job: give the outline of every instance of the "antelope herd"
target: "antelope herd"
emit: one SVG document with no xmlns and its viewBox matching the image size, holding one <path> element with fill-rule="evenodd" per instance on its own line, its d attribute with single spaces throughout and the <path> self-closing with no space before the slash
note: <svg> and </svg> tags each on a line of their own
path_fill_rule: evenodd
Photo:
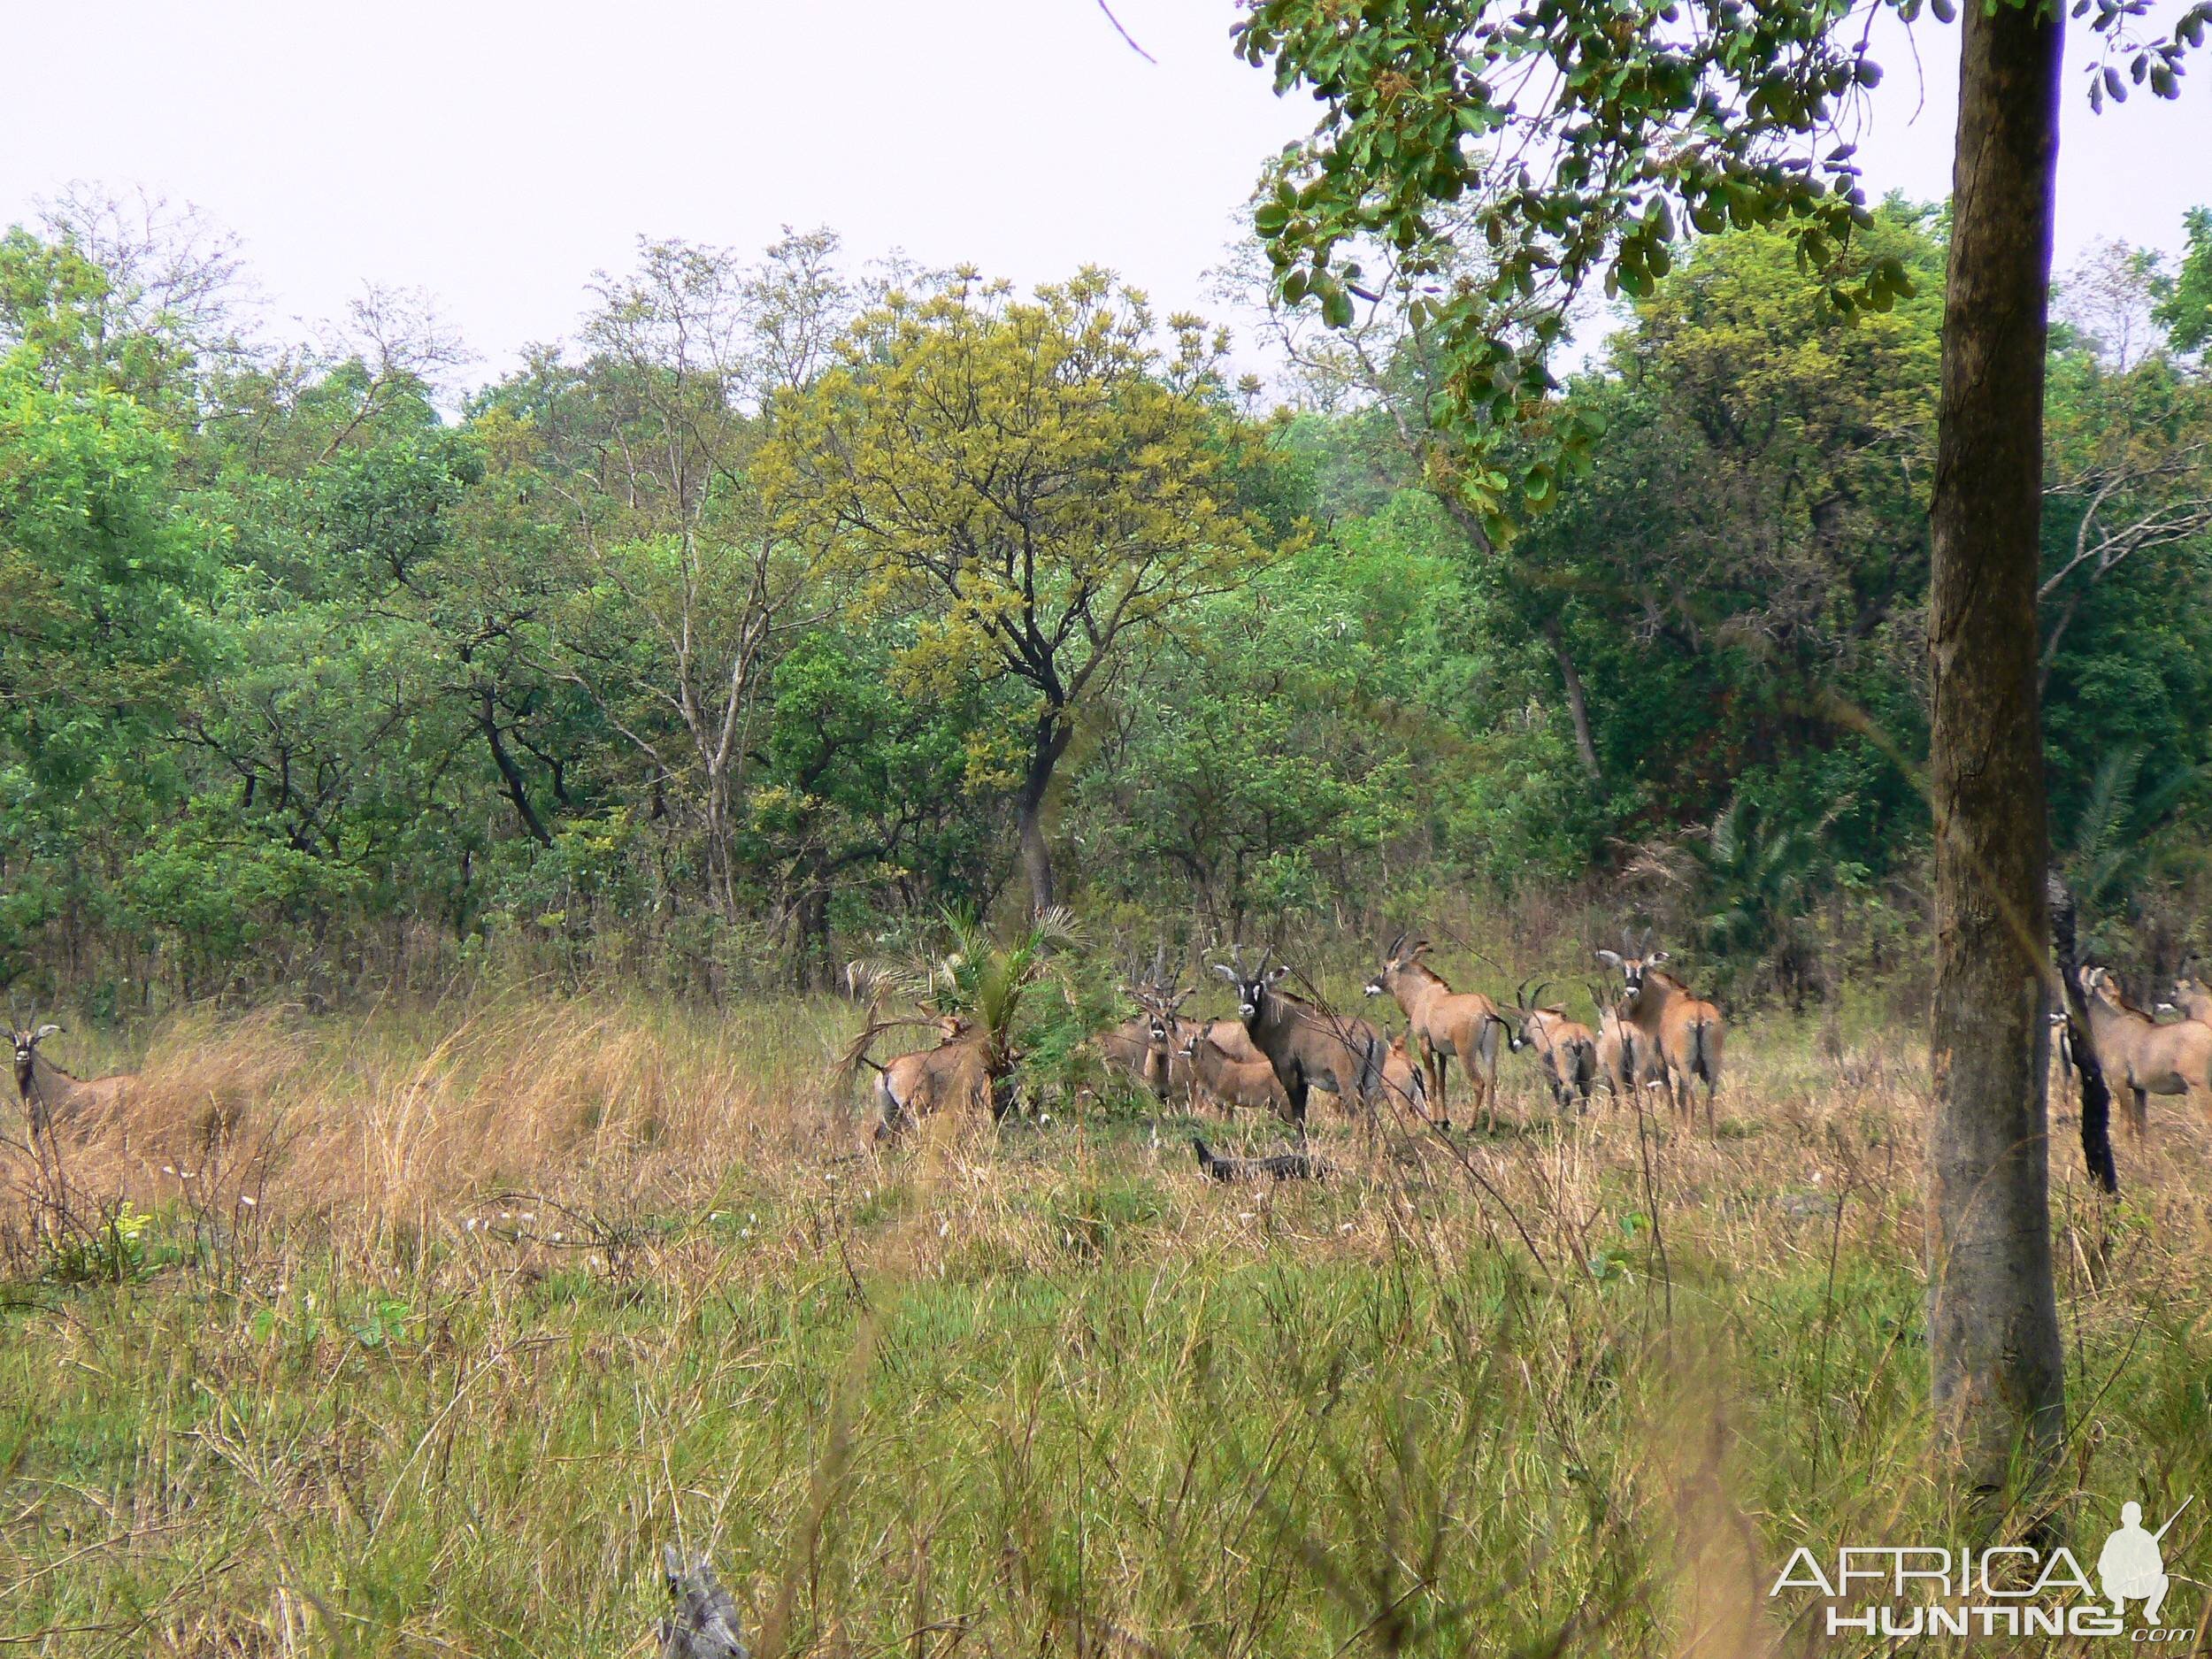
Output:
<svg viewBox="0 0 2212 1659">
<path fill-rule="evenodd" d="M 1406 1023 L 1396 1033 L 1291 989 L 1288 964 L 1245 963 L 1241 950 L 1212 967 L 1234 990 L 1237 1017 L 1196 1020 L 1181 1012 L 1197 987 L 1179 988 L 1157 956 L 1151 974 L 1124 985 L 1139 1014 L 1093 1040 L 1100 1058 L 1158 1099 L 1223 1113 L 1261 1112 L 1282 1118 L 1302 1134 L 1315 1090 L 1363 1115 L 1390 1107 L 1449 1131 L 1451 1064 L 1464 1073 L 1470 1115 L 1495 1129 L 1499 1052 L 1527 1053 L 1560 1110 L 1588 1110 L 1601 1090 L 1617 1102 L 1639 1102 L 1659 1089 L 1675 1116 L 1694 1123 L 1701 1091 L 1705 1127 L 1713 1129 L 1725 1035 L 1722 1011 L 1665 970 L 1669 954 L 1643 944 L 1593 952 L 1619 979 L 1586 985 L 1598 1021 L 1594 1030 L 1544 997 L 1552 982 L 1522 980 L 1509 1008 L 1478 990 L 1458 991 L 1425 961 L 1431 941 L 1401 933 L 1388 944 L 1364 994 L 1394 1000 Z M 2062 1060 L 2085 1039 L 2137 1134 L 2146 1128 L 2148 1095 L 2197 1095 L 2212 1105 L 2212 991 L 2191 964 L 2151 1011 L 2130 1001 L 2109 968 L 2086 964 L 2077 974 L 2087 1024 L 2077 1030 L 2062 1009 L 2052 1016 Z M 850 1057 L 874 1069 L 878 1138 L 888 1138 L 941 1111 L 1007 1109 L 1011 1056 L 987 1026 L 962 1014 L 934 1016 L 938 1043 L 879 1063 L 866 1056 L 867 1041 L 882 1027 L 872 1023 Z M 33 1134 L 118 1104 L 137 1080 L 133 1073 L 79 1079 L 40 1052 L 59 1025 L 10 1025 L 17 1095 Z"/>
<path fill-rule="evenodd" d="M 1622 976 L 1611 991 L 1588 986 L 1600 1023 L 1594 1030 L 1543 997 L 1551 982 L 1522 981 L 1509 1009 L 1480 991 L 1457 989 L 1425 961 L 1432 942 L 1401 933 L 1386 949 L 1364 995 L 1394 1001 L 1406 1023 L 1396 1033 L 1292 988 L 1288 964 L 1246 963 L 1241 949 L 1212 966 L 1235 993 L 1236 1018 L 1194 1019 L 1182 1010 L 1195 992 L 1166 975 L 1164 950 L 1141 980 L 1132 972 L 1123 987 L 1138 1014 L 1093 1039 L 1099 1058 L 1159 1100 L 1224 1113 L 1266 1111 L 1303 1133 L 1315 1091 L 1362 1115 L 1395 1108 L 1448 1132 L 1453 1064 L 1464 1075 L 1470 1120 L 1497 1125 L 1499 1053 L 1531 1052 L 1557 1107 L 1586 1111 L 1601 1090 L 1616 1102 L 1640 1101 L 1659 1087 L 1678 1116 L 1694 1119 L 1701 1087 L 1709 1130 L 1720 1078 L 1724 1032 L 1720 1010 L 1662 969 L 1668 954 L 1643 946 L 1594 953 Z M 957 1097 L 979 1099 L 990 1092 L 974 1033 L 951 1020 L 938 1046 L 877 1064 L 878 1138 L 888 1138 Z M 865 1034 L 854 1053 L 864 1060 Z"/>
<path fill-rule="evenodd" d="M 1552 982 L 1522 980 L 1509 1008 L 1479 991 L 1457 989 L 1425 961 L 1431 941 L 1399 933 L 1363 988 L 1369 998 L 1391 997 L 1406 1020 L 1397 1033 L 1289 988 L 1290 966 L 1233 958 L 1212 966 L 1234 990 L 1238 1017 L 1195 1020 L 1181 1011 L 1194 992 L 1163 977 L 1163 956 L 1142 981 L 1132 975 L 1123 988 L 1139 1014 L 1094 1039 L 1100 1058 L 1159 1100 L 1231 1115 L 1239 1110 L 1273 1113 L 1303 1133 L 1314 1091 L 1363 1115 L 1392 1106 L 1448 1132 L 1452 1064 L 1463 1072 L 1471 1120 L 1496 1127 L 1499 1053 L 1528 1053 L 1558 1110 L 1586 1112 L 1601 1092 L 1616 1103 L 1641 1102 L 1658 1090 L 1673 1117 L 1713 1130 L 1726 1033 L 1722 1010 L 1665 969 L 1670 955 L 1649 942 L 1593 951 L 1619 978 L 1586 985 L 1598 1020 L 1594 1028 L 1571 1017 L 1563 1003 L 1544 1000 Z M 2212 989 L 2190 969 L 2177 979 L 2154 1014 L 2129 1002 L 2109 969 L 2085 967 L 2079 976 L 2088 1016 L 2085 1037 L 2113 1087 L 2128 1094 L 2130 1126 L 2143 1130 L 2148 1094 L 2200 1094 L 2212 1105 Z M 963 1039 L 950 1036 L 940 1048 L 889 1062 L 877 1089 L 887 1136 L 943 1102 L 941 1091 L 897 1080 L 953 1066 Z M 2052 1017 L 2063 1049 L 2070 1033 L 2063 1010 Z"/>
</svg>

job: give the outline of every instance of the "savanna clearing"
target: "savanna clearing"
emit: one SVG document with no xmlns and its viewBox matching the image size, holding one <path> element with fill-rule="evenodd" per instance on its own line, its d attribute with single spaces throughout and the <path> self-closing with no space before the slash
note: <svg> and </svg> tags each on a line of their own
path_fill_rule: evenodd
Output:
<svg viewBox="0 0 2212 1659">
<path fill-rule="evenodd" d="M 1500 1132 L 1455 1136 L 1317 1115 L 1326 1180 L 1222 1187 L 1200 1178 L 1185 1120 L 1111 1098 L 1000 1129 L 946 1123 L 887 1153 L 869 1145 L 859 1087 L 832 1075 L 855 1014 L 831 1000 L 762 1002 L 725 1012 L 520 994 L 349 1016 L 176 1017 L 113 1061 L 144 1061 L 129 1107 L 35 1163 L 10 1120 L 0 1370 L 0 1644 L 26 1654 L 649 1654 L 664 1541 L 713 1556 L 758 1655 L 1836 1652 L 1801 1594 L 1767 1595 L 1791 1548 L 1954 1535 L 1927 1458 L 1920 1163 L 1928 1105 L 1924 1046 L 1860 1009 L 1822 1028 L 1778 1018 L 1739 1030 L 1717 1136 L 1603 1106 L 1568 1124 L 1517 1062 Z M 2212 1486 L 2207 1190 L 2212 1131 L 2198 1111 L 2159 1102 L 2147 1147 L 2121 1143 L 2123 1200 L 2097 1202 L 2062 1117 L 2051 1158 L 2071 1423 L 2061 1523 L 2095 1542 L 2128 1497 L 2161 1515 Z M 2169 1623 L 2205 1626 L 2208 1512 L 2200 1502 L 2166 1542 L 2181 1581 Z M 1279 1125 L 1196 1125 L 1233 1148 L 1277 1150 Z"/>
</svg>

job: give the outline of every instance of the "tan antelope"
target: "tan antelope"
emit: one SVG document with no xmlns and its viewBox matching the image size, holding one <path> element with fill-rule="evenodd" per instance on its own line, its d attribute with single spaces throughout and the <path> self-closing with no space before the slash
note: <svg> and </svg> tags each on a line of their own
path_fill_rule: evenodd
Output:
<svg viewBox="0 0 2212 1659">
<path fill-rule="evenodd" d="M 2159 1025 L 2150 1015 L 2129 1002 L 2108 969 L 2085 964 L 2078 973 L 2089 1018 L 2091 1041 L 2108 1087 L 2130 1092 L 2130 1129 L 2139 1137 L 2147 1127 L 2148 1094 L 2189 1094 L 2202 1089 L 2212 1101 L 2212 1027 L 2192 1018 L 2170 1025 Z"/>
<path fill-rule="evenodd" d="M 1241 1024 L 1224 1020 L 1210 1025 L 1191 1022 L 1179 1054 L 1190 1064 L 1194 1102 L 1210 1102 L 1226 1115 L 1238 1110 L 1262 1110 L 1288 1118 L 1288 1101 L 1271 1064 L 1254 1050 L 1250 1058 L 1241 1058 L 1229 1049 L 1217 1034 L 1223 1027 L 1233 1027 L 1240 1038 L 1245 1038 Z"/>
<path fill-rule="evenodd" d="M 1641 950 L 1595 950 L 1596 958 L 1622 970 L 1624 991 L 1617 1007 L 1633 1033 L 1637 1048 L 1650 1048 L 1662 1067 L 1671 1108 L 1676 1115 L 1695 1118 L 1694 1086 L 1703 1083 L 1707 1128 L 1713 1128 L 1715 1098 L 1720 1079 L 1724 1032 L 1721 1013 L 1716 1004 L 1695 996 L 1680 980 L 1659 970 L 1671 958 L 1665 950 L 1651 950 L 1647 933 Z"/>
<path fill-rule="evenodd" d="M 1516 1012 L 1508 1014 L 1509 1051 L 1532 1048 L 1551 1090 L 1555 1104 L 1563 1110 L 1571 1103 L 1586 1111 L 1600 1078 L 1597 1034 L 1587 1025 L 1569 1018 L 1563 1004 L 1542 1005 L 1540 999 L 1550 982 L 1543 982 L 1532 993 L 1525 979 L 1516 991 Z"/>
<path fill-rule="evenodd" d="M 1640 1041 L 1636 1028 L 1621 1014 L 1618 996 L 1610 996 L 1600 984 L 1590 983 L 1586 986 L 1599 1013 L 1595 1050 L 1599 1079 L 1618 1103 L 1632 1103 L 1640 1097 L 1638 1091 L 1665 1080 L 1664 1064 L 1649 1046 Z"/>
<path fill-rule="evenodd" d="M 1254 1045 L 1269 1062 L 1287 1099 L 1290 1121 L 1303 1132 L 1310 1089 L 1317 1087 L 1335 1094 L 1348 1110 L 1371 1110 L 1379 1098 L 1387 1044 L 1378 1029 L 1367 1020 L 1327 1010 L 1280 987 L 1290 969 L 1284 964 L 1269 972 L 1264 951 L 1255 966 L 1246 970 L 1239 950 L 1234 964 L 1216 964 L 1214 968 L 1235 987 L 1240 1019 Z"/>
<path fill-rule="evenodd" d="M 1386 1097 L 1394 1103 L 1409 1108 L 1424 1119 L 1428 1118 L 1428 1094 L 1425 1071 L 1415 1061 L 1407 1033 L 1402 1032 L 1390 1037 L 1384 1062 L 1382 1086 Z"/>
<path fill-rule="evenodd" d="M 2177 976 L 2171 989 L 2170 1003 L 2185 1019 L 2212 1026 L 2212 991 L 2195 973 L 2193 966 Z"/>
<path fill-rule="evenodd" d="M 136 1079 L 135 1074 L 119 1073 L 92 1079 L 79 1079 L 38 1051 L 43 1040 L 65 1030 L 58 1024 L 49 1023 L 27 1031 L 11 1025 L 16 1086 L 30 1131 L 36 1135 L 52 1125 L 120 1102 Z"/>
<path fill-rule="evenodd" d="M 1495 1079 L 1499 1035 L 1505 1023 L 1494 1001 L 1479 992 L 1458 993 L 1421 958 L 1431 946 L 1425 938 L 1408 945 L 1402 932 L 1385 953 L 1383 966 L 1363 988 L 1369 996 L 1390 994 L 1406 1014 L 1411 1039 L 1423 1053 L 1426 1071 L 1426 1094 L 1434 1102 L 1439 1126 L 1449 1130 L 1450 1119 L 1446 1071 L 1448 1061 L 1456 1056 L 1466 1074 L 1472 1100 L 1471 1112 L 1486 1115 L 1489 1129 L 1495 1129 Z"/>
<path fill-rule="evenodd" d="M 941 1040 L 936 1048 L 902 1054 L 879 1064 L 864 1053 L 865 1036 L 853 1056 L 878 1071 L 873 1096 L 881 1118 L 874 1134 L 878 1141 L 892 1139 L 932 1114 L 949 1109 L 995 1110 L 989 1028 L 962 1015 L 944 1015 L 936 1020 Z"/>
</svg>

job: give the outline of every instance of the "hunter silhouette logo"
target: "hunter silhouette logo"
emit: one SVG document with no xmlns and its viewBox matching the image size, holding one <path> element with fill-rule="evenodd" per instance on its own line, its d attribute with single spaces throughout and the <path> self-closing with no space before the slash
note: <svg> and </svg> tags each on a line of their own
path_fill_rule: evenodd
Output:
<svg viewBox="0 0 2212 1659">
<path fill-rule="evenodd" d="M 2100 1582 L 2116 1616 L 2124 1617 L 2127 1601 L 2143 1600 L 2142 1618 L 2147 1624 L 2156 1625 L 2170 1585 L 2160 1545 L 2168 1530 L 2193 1500 L 2193 1494 L 2154 1534 L 2141 1528 L 2141 1505 L 2131 1501 L 2122 1506 L 2121 1526 L 2110 1534 L 2098 1559 Z"/>
<path fill-rule="evenodd" d="M 1832 1566 L 1803 1546 L 1793 1551 L 1769 1594 L 1811 1590 L 1824 1602 L 1824 1632 L 1894 1639 L 1939 1635 L 2001 1637 L 2125 1637 L 2137 1643 L 2189 1645 L 2198 1633 L 2192 1628 L 2166 1629 L 2158 1624 L 2171 1585 L 2162 1545 L 2194 1496 L 2190 1497 L 2154 1532 L 2143 1528 L 2141 1504 L 2128 1501 L 2096 1558 L 2094 1583 L 2070 1548 L 2061 1546 L 2045 1550 L 2020 1543 L 1975 1548 L 1929 1545 L 1840 1547 Z M 2140 1623 L 2131 1629 L 2130 1603 Z"/>
</svg>

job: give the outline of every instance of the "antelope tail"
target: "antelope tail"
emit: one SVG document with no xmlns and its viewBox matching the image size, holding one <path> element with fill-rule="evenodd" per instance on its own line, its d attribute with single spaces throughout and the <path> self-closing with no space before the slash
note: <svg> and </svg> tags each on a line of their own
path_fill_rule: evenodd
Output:
<svg viewBox="0 0 2212 1659">
<path fill-rule="evenodd" d="M 1693 1065 L 1697 1075 L 1709 1084 L 1717 1084 L 1718 1059 L 1717 1049 L 1720 1023 L 1717 1019 L 1701 1018 L 1695 1025 L 1693 1033 Z"/>
</svg>

